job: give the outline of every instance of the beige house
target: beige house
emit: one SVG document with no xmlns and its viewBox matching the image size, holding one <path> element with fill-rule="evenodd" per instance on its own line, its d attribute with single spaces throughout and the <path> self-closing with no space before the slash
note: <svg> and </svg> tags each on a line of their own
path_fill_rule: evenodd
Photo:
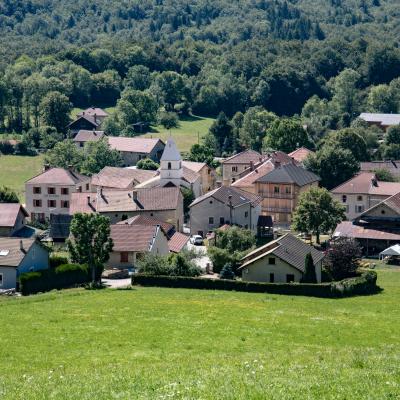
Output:
<svg viewBox="0 0 400 400">
<path fill-rule="evenodd" d="M 244 171 L 250 168 L 256 164 L 261 162 L 264 158 L 261 154 L 256 151 L 250 149 L 237 154 L 230 157 L 226 159 L 222 162 L 222 184 L 225 186 L 229 186 L 239 178 Z"/>
<path fill-rule="evenodd" d="M 81 193 L 90 191 L 90 178 L 82 175 L 71 169 L 57 168 L 49 168 L 45 165 L 44 172 L 32 178 L 25 183 L 26 208 L 29 213 L 32 220 L 44 221 L 49 220 L 51 214 L 69 214 L 71 195 L 76 192 Z"/>
<path fill-rule="evenodd" d="M 96 192 L 100 188 L 106 189 L 127 190 L 132 189 L 138 185 L 149 180 L 158 175 L 157 171 L 144 170 L 133 168 L 126 168 L 110 167 L 106 166 L 99 173 L 92 176 L 91 181 L 91 191 Z"/>
<path fill-rule="evenodd" d="M 348 220 L 352 220 L 360 216 L 363 212 L 400 191 L 400 183 L 396 182 L 383 182 L 376 179 L 375 173 L 366 172 L 362 172 L 346 182 L 331 190 L 331 193 L 333 197 L 346 207 L 345 213 Z"/>
<path fill-rule="evenodd" d="M 130 137 L 116 137 L 108 136 L 108 142 L 111 149 L 116 150 L 120 153 L 124 161 L 124 167 L 135 166 L 139 160 L 149 158 L 157 162 L 159 162 L 165 146 L 164 142 L 160 139 L 156 138 Z"/>
<path fill-rule="evenodd" d="M 200 175 L 201 193 L 204 194 L 216 188 L 216 184 L 217 176 L 215 169 L 210 167 L 206 163 L 200 162 L 182 161 L 182 166 L 187 169 L 191 170 Z"/>
<path fill-rule="evenodd" d="M 181 231 L 183 222 L 183 197 L 179 188 L 175 187 L 162 188 L 158 187 L 157 188 L 125 190 L 105 190 L 99 189 L 97 193 L 73 193 L 71 199 L 70 215 L 80 212 L 83 213 L 98 213 L 109 217 L 112 224 L 140 215 L 154 218 L 174 225 L 177 231 Z"/>
<path fill-rule="evenodd" d="M 18 203 L 0 203 L 0 237 L 10 237 L 25 227 L 26 218 L 29 214 L 28 213 L 23 206 Z"/>
<path fill-rule="evenodd" d="M 260 177 L 255 182 L 256 192 L 262 199 L 262 203 L 261 210 L 263 215 L 271 215 L 273 219 L 274 223 L 290 224 L 292 219 L 292 214 L 297 205 L 300 194 L 308 190 L 312 187 L 318 186 L 320 178 L 312 172 L 308 171 L 301 167 L 294 164 L 284 164 L 286 165 L 277 166 L 271 171 Z"/>
<path fill-rule="evenodd" d="M 311 253 L 316 271 L 317 282 L 321 282 L 321 276 L 322 262 L 324 254 L 291 234 L 287 234 L 263 246 L 256 249 L 247 255 L 242 259 L 243 263 L 239 269 L 242 273 L 242 279 L 246 281 L 276 283 L 281 283 L 300 282 L 305 271 L 305 259 L 308 253 Z"/>
<path fill-rule="evenodd" d="M 258 220 L 261 210 L 259 196 L 235 188 L 224 186 L 220 187 L 202 196 L 195 199 L 190 206 L 190 229 L 191 235 L 197 234 L 204 236 L 208 233 L 226 224 L 230 224 L 237 225 L 250 230 L 256 233 Z"/>
<path fill-rule="evenodd" d="M 144 254 L 148 253 L 161 256 L 169 253 L 168 239 L 164 231 L 160 225 L 151 225 L 117 224 L 111 226 L 111 232 L 110 236 L 114 244 L 107 266 L 115 268 L 130 268 L 135 267 L 137 262 Z"/>
</svg>

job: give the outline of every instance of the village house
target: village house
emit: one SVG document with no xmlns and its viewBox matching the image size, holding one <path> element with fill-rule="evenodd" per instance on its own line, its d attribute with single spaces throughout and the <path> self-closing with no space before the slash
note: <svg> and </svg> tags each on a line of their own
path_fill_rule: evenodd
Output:
<svg viewBox="0 0 400 400">
<path fill-rule="evenodd" d="M 371 126 L 376 126 L 386 131 L 390 126 L 399 125 L 400 123 L 400 114 L 393 114 L 371 113 L 361 113 L 358 118 L 365 121 Z"/>
<path fill-rule="evenodd" d="M 79 130 L 75 137 L 73 139 L 74 142 L 79 149 L 80 149 L 84 148 L 85 144 L 89 142 L 96 142 L 102 139 L 105 135 L 104 131 L 88 130 Z"/>
<path fill-rule="evenodd" d="M 28 213 L 22 205 L 18 203 L 0 203 L 0 237 L 10 237 L 12 236 L 25 227 L 26 219 L 29 215 Z"/>
<path fill-rule="evenodd" d="M 98 120 L 102 122 L 105 121 L 103 120 L 109 116 L 109 115 L 107 112 L 100 108 L 96 107 L 90 107 L 85 110 L 82 111 L 77 114 L 77 117 L 80 117 L 84 115 L 95 117 Z"/>
<path fill-rule="evenodd" d="M 112 224 L 125 220 L 137 215 L 142 215 L 150 217 L 173 224 L 177 231 L 181 231 L 183 222 L 183 197 L 179 188 L 175 187 L 159 188 L 124 190 L 106 190 L 100 189 L 95 193 L 73 193 L 71 199 L 70 214 L 73 215 L 78 212 L 85 213 L 98 213 L 109 217 Z"/>
<path fill-rule="evenodd" d="M 160 225 L 115 224 L 117 225 L 111 225 L 111 231 L 110 236 L 114 244 L 107 266 L 114 268 L 134 268 L 137 262 L 144 254 L 165 255 L 169 253 L 168 239 L 164 231 Z"/>
<path fill-rule="evenodd" d="M 201 193 L 203 194 L 216 188 L 216 184 L 217 176 L 215 169 L 202 162 L 182 161 L 182 165 L 183 167 L 195 172 L 200 175 L 201 189 Z"/>
<path fill-rule="evenodd" d="M 222 184 L 225 186 L 229 186 L 239 178 L 244 171 L 253 166 L 261 162 L 264 158 L 261 154 L 256 151 L 249 149 L 237 154 L 230 157 L 222 161 Z"/>
<path fill-rule="evenodd" d="M 388 160 L 386 161 L 373 161 L 361 162 L 360 165 L 360 171 L 363 172 L 368 172 L 373 173 L 377 171 L 378 170 L 385 170 L 389 172 L 393 177 L 399 180 L 400 180 L 400 161 L 398 160 Z"/>
<path fill-rule="evenodd" d="M 50 219 L 50 214 L 69 214 L 70 201 L 72 193 L 79 192 L 81 193 L 90 191 L 90 178 L 80 174 L 72 169 L 56 168 L 52 168 L 45 166 L 42 173 L 32 178 L 25 183 L 26 207 L 32 221 L 38 221 L 43 222 Z"/>
<path fill-rule="evenodd" d="M 231 187 L 223 186 L 195 199 L 190 206 L 190 231 L 192 235 L 197 234 L 203 237 L 208 233 L 226 224 L 236 225 L 252 231 L 256 233 L 258 220 L 261 210 L 260 204 L 261 200 L 259 196 Z"/>
<path fill-rule="evenodd" d="M 292 157 L 294 160 L 301 164 L 303 164 L 306 158 L 310 155 L 315 154 L 314 152 L 310 150 L 305 147 L 301 147 L 288 154 L 288 156 Z"/>
<path fill-rule="evenodd" d="M 262 198 L 261 211 L 263 215 L 271 215 L 275 224 L 278 223 L 284 225 L 290 224 L 292 219 L 292 214 L 297 205 L 299 197 L 302 193 L 308 190 L 312 187 L 317 187 L 319 183 L 320 178 L 312 172 L 308 171 L 301 167 L 292 163 L 281 165 L 275 163 L 274 169 L 264 175 L 259 177 L 255 180 L 256 194 Z"/>
<path fill-rule="evenodd" d="M 347 220 L 352 220 L 356 218 L 366 210 L 379 203 L 383 200 L 399 192 L 400 192 L 400 183 L 396 182 L 388 182 L 378 181 L 374 173 L 366 172 L 362 172 L 354 177 L 335 188 L 330 191 L 333 197 L 346 207 L 345 212 Z"/>
<path fill-rule="evenodd" d="M 400 243 L 400 192 L 376 204 L 356 217 L 353 221 L 344 221 L 337 226 L 333 235 L 334 238 L 341 237 L 347 237 L 355 239 L 362 247 L 365 255 L 369 256 L 376 256 L 383 250 L 392 245 Z"/>
<path fill-rule="evenodd" d="M 165 147 L 164 143 L 161 139 L 155 138 L 131 137 L 117 137 L 109 136 L 108 141 L 109 145 L 112 150 L 117 150 L 122 156 L 124 163 L 124 167 L 135 166 L 139 160 L 147 158 L 151 159 L 159 164 L 162 153 Z"/>
<path fill-rule="evenodd" d="M 49 251 L 34 239 L 8 238 L 0 238 L 0 289 L 9 289 L 16 288 L 20 274 L 49 268 Z"/>
<path fill-rule="evenodd" d="M 91 131 L 95 130 L 96 131 L 101 130 L 101 128 L 102 120 L 99 119 L 95 116 L 86 115 L 82 115 L 73 121 L 67 126 L 70 136 L 70 137 L 74 138 L 77 134 L 78 132 L 82 130 Z"/>
<path fill-rule="evenodd" d="M 318 284 L 321 282 L 322 261 L 324 257 L 324 253 L 317 250 L 291 234 L 285 234 L 285 235 L 263 246 L 256 249 L 245 256 L 242 260 L 243 263 L 239 269 L 241 272 L 243 281 L 278 283 L 300 282 L 305 272 L 305 259 L 307 254 L 311 253 L 313 260 Z"/>
<path fill-rule="evenodd" d="M 91 181 L 91 191 L 96 192 L 100 188 L 106 189 L 127 190 L 132 189 L 138 185 L 149 180 L 159 174 L 155 171 L 138 169 L 136 168 L 122 168 L 105 166 L 99 173 L 92 176 Z"/>
</svg>

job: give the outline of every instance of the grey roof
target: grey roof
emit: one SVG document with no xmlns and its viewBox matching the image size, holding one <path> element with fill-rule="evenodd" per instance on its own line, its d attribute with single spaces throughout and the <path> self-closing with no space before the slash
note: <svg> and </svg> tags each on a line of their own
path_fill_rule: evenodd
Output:
<svg viewBox="0 0 400 400">
<path fill-rule="evenodd" d="M 175 142 L 172 137 L 169 137 L 166 143 L 161 159 L 161 161 L 180 161 L 181 157 L 180 153 L 177 148 Z"/>
<path fill-rule="evenodd" d="M 256 261 L 268 255 L 272 254 L 286 262 L 301 272 L 305 272 L 305 258 L 308 253 L 311 253 L 315 265 L 325 257 L 324 253 L 317 250 L 300 239 L 289 233 L 271 242 L 270 242 L 263 246 L 256 249 L 243 258 L 244 262 L 240 268 L 247 267 Z"/>
<path fill-rule="evenodd" d="M 28 238 L 26 239 L 4 237 L 6 238 L 0 238 L 0 266 L 14 267 L 18 267 L 24 258 L 27 253 L 35 242 L 35 239 Z M 22 243 L 22 249 L 20 248 Z"/>
<path fill-rule="evenodd" d="M 76 136 L 74 137 L 73 141 L 76 142 L 91 142 L 98 141 L 105 135 L 104 131 L 86 130 L 79 130 Z"/>
<path fill-rule="evenodd" d="M 247 203 L 251 203 L 253 205 L 258 205 L 261 201 L 261 197 L 252 193 L 244 191 L 240 189 L 226 186 L 222 186 L 209 192 L 204 195 L 197 198 L 191 203 L 190 208 L 208 198 L 212 198 L 225 204 L 228 204 L 230 200 L 234 208 L 242 205 Z"/>
<path fill-rule="evenodd" d="M 255 182 L 266 183 L 293 183 L 301 187 L 306 185 L 320 180 L 320 177 L 313 173 L 299 166 L 292 164 L 286 164 L 276 168 L 259 179 Z"/>
<path fill-rule="evenodd" d="M 393 114 L 373 113 L 361 113 L 359 117 L 359 118 L 364 120 L 367 122 L 371 122 L 379 123 L 386 126 L 396 125 L 400 124 L 400 114 Z"/>
<path fill-rule="evenodd" d="M 50 231 L 49 236 L 53 239 L 65 239 L 69 237 L 70 231 L 70 224 L 73 216 L 66 214 L 50 214 Z"/>
</svg>

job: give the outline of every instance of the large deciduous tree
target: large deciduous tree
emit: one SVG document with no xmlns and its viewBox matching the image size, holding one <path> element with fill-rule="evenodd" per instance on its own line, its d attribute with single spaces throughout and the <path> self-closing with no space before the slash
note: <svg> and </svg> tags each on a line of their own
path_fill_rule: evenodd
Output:
<svg viewBox="0 0 400 400">
<path fill-rule="evenodd" d="M 345 219 L 345 215 L 343 206 L 338 201 L 334 200 L 330 194 L 326 189 L 316 187 L 302 193 L 299 198 L 298 204 L 293 215 L 292 229 L 305 233 L 313 233 L 316 237 L 317 243 L 320 243 L 320 233 L 330 233 L 337 225 L 339 223 Z"/>
<path fill-rule="evenodd" d="M 87 264 L 91 270 L 93 282 L 99 281 L 104 267 L 104 263 L 109 259 L 109 255 L 113 248 L 113 242 L 110 236 L 110 221 L 107 217 L 96 214 L 90 214 L 76 213 L 72 219 L 70 227 L 71 238 L 67 242 L 68 248 L 73 262 L 81 264 Z"/>
<path fill-rule="evenodd" d="M 18 203 L 19 201 L 17 194 L 9 188 L 5 186 L 1 186 L 0 189 L 0 203 Z"/>
<path fill-rule="evenodd" d="M 66 168 L 72 167 L 78 170 L 81 168 L 83 160 L 83 154 L 78 149 L 73 141 L 68 139 L 58 143 L 50 150 L 46 153 L 45 158 L 45 163 L 49 164 L 51 167 L 55 167 Z"/>
<path fill-rule="evenodd" d="M 42 120 L 45 125 L 55 127 L 58 132 L 66 133 L 68 124 L 70 120 L 70 113 L 72 109 L 72 105 L 66 96 L 57 91 L 53 91 L 48 93 L 42 100 L 40 103 L 40 112 Z"/>
</svg>

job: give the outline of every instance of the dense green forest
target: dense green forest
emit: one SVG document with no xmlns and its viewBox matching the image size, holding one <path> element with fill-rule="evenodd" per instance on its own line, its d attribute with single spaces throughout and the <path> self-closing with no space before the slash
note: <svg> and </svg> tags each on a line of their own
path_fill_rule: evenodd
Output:
<svg viewBox="0 0 400 400">
<path fill-rule="evenodd" d="M 357 125 L 356 117 L 361 111 L 398 112 L 400 105 L 400 53 L 398 40 L 400 32 L 400 12 L 394 0 L 167 0 L 127 0 L 123 1 L 89 0 L 0 0 L 0 121 L 0 132 L 30 132 L 30 144 L 51 148 L 65 134 L 71 107 L 100 106 L 116 106 L 115 113 L 105 122 L 105 130 L 112 134 L 133 135 L 132 124 L 140 120 L 152 124 L 161 120 L 170 126 L 176 124 L 176 114 L 220 115 L 205 144 L 217 154 L 228 154 L 246 147 L 258 149 L 277 148 L 282 141 L 272 139 L 277 132 L 291 131 L 297 137 L 285 150 L 302 143 L 319 147 L 326 142 L 328 133 Z M 376 140 L 364 132 L 364 141 L 372 147 Z M 305 139 L 298 128 L 307 125 L 309 135 Z M 199 148 L 195 157 L 204 158 L 204 148 Z M 400 149 L 390 149 L 396 156 Z"/>
</svg>

